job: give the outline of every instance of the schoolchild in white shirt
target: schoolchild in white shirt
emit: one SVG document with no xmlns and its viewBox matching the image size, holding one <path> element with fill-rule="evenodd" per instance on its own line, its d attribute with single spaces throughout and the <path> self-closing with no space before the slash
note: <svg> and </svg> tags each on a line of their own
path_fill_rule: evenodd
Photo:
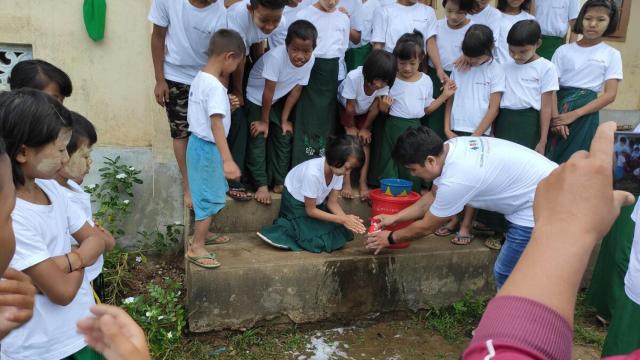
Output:
<svg viewBox="0 0 640 360">
<path fill-rule="evenodd" d="M 511 63 L 513 60 L 509 54 L 509 47 L 507 43 L 507 37 L 512 26 L 518 21 L 535 19 L 535 17 L 528 12 L 531 5 L 531 0 L 499 0 L 497 8 L 501 13 L 498 31 L 498 33 L 494 35 L 496 39 L 496 45 L 495 49 L 496 61 L 501 64 Z"/>
<path fill-rule="evenodd" d="M 558 47 L 564 44 L 567 37 L 567 32 L 569 32 L 569 42 L 573 42 L 577 40 L 577 35 L 569 30 L 574 25 L 580 10 L 580 0 L 535 0 L 535 16 L 541 27 L 542 35 L 542 44 L 538 49 L 536 53 L 550 61 Z"/>
</svg>

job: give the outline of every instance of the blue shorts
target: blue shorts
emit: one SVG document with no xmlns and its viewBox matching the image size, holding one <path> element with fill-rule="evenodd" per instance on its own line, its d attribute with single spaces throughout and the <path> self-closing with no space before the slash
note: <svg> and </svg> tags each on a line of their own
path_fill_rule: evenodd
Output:
<svg viewBox="0 0 640 360">
<path fill-rule="evenodd" d="M 507 222 L 507 229 L 505 234 L 506 240 L 499 253 L 494 268 L 494 275 L 497 288 L 500 289 L 504 284 L 517 263 L 524 250 L 529 242 L 532 234 L 533 228 L 514 224 L 510 222 Z"/>
<path fill-rule="evenodd" d="M 226 193 L 228 190 L 228 184 L 224 176 L 222 159 L 216 144 L 199 138 L 191 134 L 189 138 L 186 155 L 187 171 L 187 176 L 192 198 L 194 212 L 196 221 L 203 220 L 217 213 L 224 208 L 226 201 Z"/>
</svg>

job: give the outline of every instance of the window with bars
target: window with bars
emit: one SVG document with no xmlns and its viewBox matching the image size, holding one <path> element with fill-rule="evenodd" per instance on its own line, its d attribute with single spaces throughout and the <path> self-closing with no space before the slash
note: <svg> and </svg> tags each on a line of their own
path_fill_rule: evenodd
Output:
<svg viewBox="0 0 640 360">
<path fill-rule="evenodd" d="M 32 59 L 32 46 L 30 45 L 6 44 L 0 43 L 0 90 L 9 90 L 9 84 L 8 82 L 11 71 L 18 62 L 25 60 Z"/>
</svg>

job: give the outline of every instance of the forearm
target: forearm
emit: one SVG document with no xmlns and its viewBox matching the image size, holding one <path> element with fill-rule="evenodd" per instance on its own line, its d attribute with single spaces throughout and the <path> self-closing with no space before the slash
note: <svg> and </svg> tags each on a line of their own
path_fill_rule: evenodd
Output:
<svg viewBox="0 0 640 360">
<path fill-rule="evenodd" d="M 216 145 L 221 156 L 223 162 L 233 160 L 224 131 L 224 127 L 221 118 L 212 119 L 212 131 Z"/>
<path fill-rule="evenodd" d="M 539 143 L 546 143 L 548 136 L 552 114 L 552 94 L 543 94 L 542 97 L 541 108 L 539 113 L 540 121 L 540 136 Z"/>
<path fill-rule="evenodd" d="M 337 200 L 329 200 L 327 204 L 327 207 L 332 214 L 342 217 L 346 215 L 342 208 L 338 202 Z"/>
<path fill-rule="evenodd" d="M 270 89 L 265 88 L 263 92 L 262 101 L 261 114 L 261 118 L 260 120 L 264 123 L 269 123 L 269 117 L 272 106 L 273 97 L 275 92 Z M 250 119 L 251 122 L 254 119 Z"/>
<path fill-rule="evenodd" d="M 350 29 L 349 40 L 354 44 L 356 44 L 360 43 L 361 39 L 361 32 L 354 29 Z"/>
<path fill-rule="evenodd" d="M 491 125 L 497 116 L 499 111 L 498 105 L 492 104 L 485 115 L 482 120 L 473 134 L 475 136 L 480 136 L 484 134 Z"/>
<path fill-rule="evenodd" d="M 558 107 L 557 92 L 555 91 L 554 90 L 552 94 L 551 107 L 551 117 L 553 118 L 559 116 Z"/>
<path fill-rule="evenodd" d="M 95 234 L 83 240 L 79 247 L 75 252 L 79 255 L 82 265 L 85 266 L 92 265 L 105 250 L 105 238 L 101 235 Z"/>
<path fill-rule="evenodd" d="M 599 111 L 608 105 L 614 102 L 616 95 L 614 94 L 607 94 L 606 92 L 596 99 L 590 102 L 584 106 L 574 110 L 573 111 L 580 117 Z"/>
<path fill-rule="evenodd" d="M 297 85 L 290 93 L 287 98 L 283 107 L 282 114 L 282 121 L 289 121 L 289 118 L 294 106 L 296 105 L 300 97 L 303 86 Z"/>
<path fill-rule="evenodd" d="M 429 192 L 421 197 L 417 202 L 406 208 L 396 214 L 396 223 L 400 223 L 402 222 L 416 220 L 424 217 L 434 200 L 433 196 L 431 192 Z"/>
<path fill-rule="evenodd" d="M 445 108 L 444 121 L 444 125 L 445 131 L 449 131 L 448 132 L 452 131 L 451 116 L 452 111 L 453 97 L 452 97 L 447 100 L 447 102 Z"/>
<path fill-rule="evenodd" d="M 233 76 L 232 93 L 237 96 L 242 97 L 243 91 L 242 85 L 243 83 L 244 73 L 246 58 L 245 56 L 236 69 L 233 73 Z"/>
<path fill-rule="evenodd" d="M 436 70 L 439 71 L 443 71 L 443 70 L 435 36 L 431 36 L 427 41 L 427 53 Z"/>
<path fill-rule="evenodd" d="M 344 126 L 347 128 L 354 128 L 356 127 L 355 120 L 355 106 L 354 104 L 355 100 L 348 99 L 346 103 L 346 106 L 343 113 L 343 118 Z"/>
<path fill-rule="evenodd" d="M 371 129 L 374 121 L 375 121 L 378 116 L 380 112 L 377 104 L 375 102 L 369 109 L 364 123 L 363 126 L 366 129 Z"/>
<path fill-rule="evenodd" d="M 447 96 L 443 93 L 436 99 L 426 108 L 425 109 L 425 113 L 428 115 L 432 113 L 442 106 L 444 104 L 447 102 Z"/>
<path fill-rule="evenodd" d="M 416 221 L 412 223 L 408 226 L 400 230 L 394 231 L 393 235 L 393 239 L 397 242 L 403 242 L 412 240 L 417 238 L 426 236 L 431 234 L 442 224 L 431 221 L 431 217 L 427 217 Z"/>
<path fill-rule="evenodd" d="M 313 207 L 312 209 L 306 208 L 306 212 L 309 217 L 319 220 L 338 224 L 342 224 L 342 218 L 338 215 L 327 212 L 324 211 L 317 208 L 318 207 Z"/>
<path fill-rule="evenodd" d="M 163 37 L 153 34 L 151 38 L 151 52 L 155 78 L 156 82 L 165 81 L 164 74 L 164 69 L 165 43 L 164 45 L 165 39 Z"/>
</svg>

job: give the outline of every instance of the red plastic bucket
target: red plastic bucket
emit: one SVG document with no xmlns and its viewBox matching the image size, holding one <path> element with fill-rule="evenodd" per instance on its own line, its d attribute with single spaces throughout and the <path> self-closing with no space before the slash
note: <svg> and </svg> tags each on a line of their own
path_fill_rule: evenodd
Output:
<svg viewBox="0 0 640 360">
<path fill-rule="evenodd" d="M 397 197 L 386 195 L 379 189 L 376 189 L 371 191 L 369 195 L 372 202 L 372 210 L 371 217 L 382 214 L 395 214 L 410 206 L 419 200 L 421 196 L 418 193 L 414 192 L 409 193 L 408 196 Z M 411 224 L 414 221 L 407 221 L 405 222 L 385 227 L 385 230 L 394 231 L 401 229 Z M 404 242 L 389 246 L 393 249 L 405 248 L 409 246 L 410 242 Z"/>
</svg>

